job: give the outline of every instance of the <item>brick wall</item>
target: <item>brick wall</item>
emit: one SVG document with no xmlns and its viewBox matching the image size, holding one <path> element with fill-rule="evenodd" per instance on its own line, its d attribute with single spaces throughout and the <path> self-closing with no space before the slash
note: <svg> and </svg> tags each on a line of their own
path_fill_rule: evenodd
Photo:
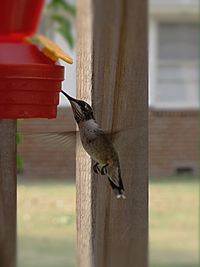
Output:
<svg viewBox="0 0 200 267">
<path fill-rule="evenodd" d="M 68 147 L 63 143 L 50 136 L 43 135 L 39 133 L 59 132 L 75 130 L 75 124 L 71 110 L 70 106 L 69 108 L 60 108 L 58 111 L 58 115 L 56 119 L 32 119 L 20 120 L 18 129 L 22 134 L 22 141 L 18 148 L 18 153 L 22 156 L 24 163 L 24 168 L 23 175 L 28 178 L 32 177 L 49 178 L 75 178 L 75 145 Z"/>
<path fill-rule="evenodd" d="M 192 170 L 193 174 L 197 174 L 199 170 L 198 148 L 199 144 L 198 127 L 198 111 L 160 111 L 150 110 L 149 115 L 149 164 L 150 176 L 160 177 L 161 176 L 171 176 L 175 174 L 177 170 Z M 75 145 L 70 147 L 60 142 L 47 137 L 38 135 L 38 133 L 58 132 L 75 130 L 75 124 L 70 106 L 69 108 L 60 108 L 58 112 L 58 117 L 52 120 L 44 119 L 39 119 L 21 120 L 19 124 L 19 128 L 23 135 L 23 142 L 19 145 L 18 150 L 24 161 L 24 170 L 23 175 L 28 178 L 32 177 L 47 178 L 75 178 Z"/>
<path fill-rule="evenodd" d="M 149 117 L 149 162 L 150 176 L 171 176 L 179 172 L 186 172 L 192 171 L 195 176 L 199 170 L 199 158 L 198 151 L 199 141 L 198 122 L 199 120 L 197 111 L 160 111 L 150 110 Z"/>
</svg>

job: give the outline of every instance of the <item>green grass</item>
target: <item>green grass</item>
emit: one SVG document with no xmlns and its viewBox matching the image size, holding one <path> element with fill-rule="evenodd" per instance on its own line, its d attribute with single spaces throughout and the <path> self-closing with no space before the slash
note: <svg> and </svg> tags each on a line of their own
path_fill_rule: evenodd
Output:
<svg viewBox="0 0 200 267">
<path fill-rule="evenodd" d="M 61 181 L 29 181 L 19 180 L 18 189 L 18 267 L 76 267 L 75 259 L 76 255 L 75 248 L 76 233 L 75 220 L 75 184 Z M 194 179 L 187 178 L 183 179 L 171 178 L 173 179 L 151 180 L 150 187 L 150 267 L 198 267 L 198 262 L 198 181 Z"/>
<path fill-rule="evenodd" d="M 199 201 L 198 197 L 199 193 L 199 185 L 198 180 L 190 177 L 172 177 L 172 178 L 156 180 L 151 180 L 150 187 L 150 257 L 151 267 L 195 267 L 199 266 L 198 261 L 198 209 Z"/>
<path fill-rule="evenodd" d="M 18 267 L 75 267 L 75 200 L 75 187 L 73 183 L 45 181 L 30 182 L 19 182 L 18 189 Z"/>
</svg>

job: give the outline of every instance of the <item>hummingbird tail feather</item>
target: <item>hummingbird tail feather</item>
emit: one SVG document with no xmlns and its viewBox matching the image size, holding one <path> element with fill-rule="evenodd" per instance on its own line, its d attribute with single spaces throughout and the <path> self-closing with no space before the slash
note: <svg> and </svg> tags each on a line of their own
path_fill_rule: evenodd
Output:
<svg viewBox="0 0 200 267">
<path fill-rule="evenodd" d="M 120 181 L 119 185 L 116 185 L 108 176 L 110 184 L 115 194 L 117 199 L 126 199 L 126 197 L 124 193 L 124 189 L 121 178 Z"/>
<path fill-rule="evenodd" d="M 126 196 L 122 193 L 117 195 L 116 196 L 117 199 L 123 198 L 121 199 L 126 199 Z"/>
</svg>

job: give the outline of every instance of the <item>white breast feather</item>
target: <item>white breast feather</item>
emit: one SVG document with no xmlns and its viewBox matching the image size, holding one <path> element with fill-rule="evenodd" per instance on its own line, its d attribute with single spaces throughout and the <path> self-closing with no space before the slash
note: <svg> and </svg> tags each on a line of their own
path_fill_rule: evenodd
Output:
<svg viewBox="0 0 200 267">
<path fill-rule="evenodd" d="M 81 134 L 88 138 L 89 138 L 93 139 L 96 135 L 96 131 L 97 131 L 99 127 L 96 122 L 92 119 L 90 120 L 88 120 L 81 123 L 79 125 L 80 130 Z"/>
</svg>

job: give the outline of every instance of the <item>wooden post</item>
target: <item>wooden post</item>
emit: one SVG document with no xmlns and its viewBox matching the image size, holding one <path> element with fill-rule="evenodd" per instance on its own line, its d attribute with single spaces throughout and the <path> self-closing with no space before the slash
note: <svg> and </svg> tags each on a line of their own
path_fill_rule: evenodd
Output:
<svg viewBox="0 0 200 267">
<path fill-rule="evenodd" d="M 0 267 L 16 267 L 16 120 L 6 119 L 1 119 L 0 122 Z"/>
<path fill-rule="evenodd" d="M 119 136 L 117 149 L 119 154 L 127 200 L 117 200 L 111 190 L 108 182 L 105 178 L 95 175 L 91 168 L 91 160 L 78 143 L 77 150 L 77 231 L 78 267 L 147 267 L 148 215 L 148 112 L 147 87 L 147 0 L 77 0 L 78 13 L 77 24 L 78 31 L 77 42 L 77 83 L 78 97 L 92 103 L 97 121 L 104 129 L 112 130 L 121 129 L 121 133 Z"/>
</svg>

